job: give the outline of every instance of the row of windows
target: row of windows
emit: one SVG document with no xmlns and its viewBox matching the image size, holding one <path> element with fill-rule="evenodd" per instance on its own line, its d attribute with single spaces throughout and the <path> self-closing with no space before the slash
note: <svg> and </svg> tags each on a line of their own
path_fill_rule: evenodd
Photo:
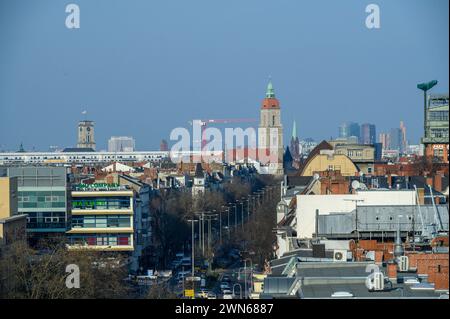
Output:
<svg viewBox="0 0 450 319">
<path fill-rule="evenodd" d="M 66 215 L 66 213 L 64 212 L 27 212 L 28 218 L 35 218 L 54 217 L 59 217 L 64 219 Z"/>
<path fill-rule="evenodd" d="M 433 156 L 436 157 L 443 157 L 444 155 L 444 150 L 442 149 L 434 149 L 433 152 Z"/>
<path fill-rule="evenodd" d="M 357 157 L 362 157 L 363 153 L 363 151 L 361 150 L 348 150 L 347 155 L 350 157 L 356 156 Z"/>
<path fill-rule="evenodd" d="M 448 121 L 449 119 L 449 111 L 430 111 L 428 115 L 428 120 L 433 121 Z"/>
<path fill-rule="evenodd" d="M 18 201 L 21 202 L 63 202 L 65 201 L 65 197 L 63 196 L 20 196 L 19 194 L 18 199 Z"/>
<path fill-rule="evenodd" d="M 106 197 L 104 198 L 77 198 L 72 201 L 72 205 L 73 209 L 130 209 L 130 197 Z"/>
<path fill-rule="evenodd" d="M 449 136 L 449 132 L 448 128 L 432 128 L 430 131 L 431 137 L 440 138 L 448 138 Z"/>
<path fill-rule="evenodd" d="M 23 209 L 32 208 L 64 208 L 66 207 L 66 203 L 64 202 L 19 202 L 18 205 L 19 208 L 25 208 Z"/>
<path fill-rule="evenodd" d="M 392 216 L 387 217 L 386 215 L 387 220 L 388 219 L 390 220 L 388 221 L 393 221 L 394 219 L 394 217 Z M 382 219 L 378 216 L 377 215 L 375 219 L 378 221 L 379 221 Z M 411 221 L 412 221 L 412 216 L 408 216 L 408 220 Z"/>
<path fill-rule="evenodd" d="M 61 196 L 65 197 L 66 195 L 64 191 L 19 191 L 19 195 L 24 196 Z"/>
<path fill-rule="evenodd" d="M 113 215 L 98 215 L 96 216 L 72 216 L 72 228 L 99 228 L 120 227 L 131 227 L 131 216 Z"/>
<path fill-rule="evenodd" d="M 104 246 L 113 246 L 130 245 L 131 241 L 131 237 L 128 235 L 103 235 L 100 234 L 96 235 L 77 235 L 69 237 L 69 244 L 83 245 Z"/>
</svg>

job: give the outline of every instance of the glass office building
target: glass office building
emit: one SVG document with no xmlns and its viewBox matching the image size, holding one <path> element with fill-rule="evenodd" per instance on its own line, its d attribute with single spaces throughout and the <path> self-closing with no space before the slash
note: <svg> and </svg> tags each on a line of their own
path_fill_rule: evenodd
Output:
<svg viewBox="0 0 450 319">
<path fill-rule="evenodd" d="M 27 214 L 27 232 L 30 237 L 46 237 L 59 234 L 65 234 L 69 220 L 68 195 L 69 197 L 66 167 L 9 167 L 6 174 L 10 177 L 17 177 L 18 185 L 18 210 L 20 214 Z"/>
</svg>

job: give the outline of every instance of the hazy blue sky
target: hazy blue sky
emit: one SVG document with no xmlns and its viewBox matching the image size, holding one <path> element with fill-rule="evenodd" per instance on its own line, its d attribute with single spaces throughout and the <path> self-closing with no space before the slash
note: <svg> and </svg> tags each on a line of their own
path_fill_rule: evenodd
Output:
<svg viewBox="0 0 450 319">
<path fill-rule="evenodd" d="M 76 143 L 76 126 L 83 110 L 88 110 L 88 117 L 96 122 L 96 138 L 98 149 L 105 149 L 110 135 L 130 135 L 135 137 L 138 149 L 157 149 L 162 138 L 168 139 L 171 129 L 178 126 L 188 126 L 188 121 L 197 118 L 257 118 L 269 75 L 271 75 L 277 96 L 281 102 L 286 141 L 290 135 L 292 120 L 296 119 L 300 138 L 309 137 L 321 139 L 337 135 L 339 123 L 348 120 L 376 123 L 378 132 L 398 126 L 401 119 L 405 121 L 411 141 L 417 143 L 422 133 L 422 94 L 415 88 L 418 82 L 436 79 L 441 83 L 432 91 L 447 93 L 449 85 L 448 0 L 344 0 L 340 1 L 260 0 L 94 0 L 47 1 L 43 0 L 0 0 L 0 149 L 16 150 L 22 141 L 26 149 L 48 150 L 49 145 L 72 146 Z M 381 28 L 369 30 L 365 26 L 365 7 L 371 3 L 379 4 L 381 11 Z M 65 28 L 65 6 L 70 3 L 79 4 L 81 12 L 81 29 Z"/>
</svg>

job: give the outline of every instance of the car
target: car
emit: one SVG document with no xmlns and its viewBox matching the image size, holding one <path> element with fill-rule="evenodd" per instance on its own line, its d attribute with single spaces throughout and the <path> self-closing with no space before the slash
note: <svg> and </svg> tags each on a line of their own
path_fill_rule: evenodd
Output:
<svg viewBox="0 0 450 319">
<path fill-rule="evenodd" d="M 228 282 L 221 282 L 220 285 L 220 289 L 224 290 L 226 289 L 230 289 L 230 286 Z"/>
<path fill-rule="evenodd" d="M 201 289 L 198 293 L 198 297 L 201 298 L 206 298 L 204 299 L 208 298 L 208 294 L 210 293 L 209 291 L 205 289 Z"/>
<path fill-rule="evenodd" d="M 207 299 L 217 299 L 217 297 L 215 293 L 211 292 L 210 291 L 207 295 Z"/>
<path fill-rule="evenodd" d="M 224 290 L 223 293 L 223 299 L 233 299 L 233 293 L 229 290 Z"/>
<path fill-rule="evenodd" d="M 224 282 L 229 282 L 227 283 L 231 282 L 231 280 L 230 276 L 226 275 L 225 274 L 222 278 L 223 283 Z"/>
</svg>

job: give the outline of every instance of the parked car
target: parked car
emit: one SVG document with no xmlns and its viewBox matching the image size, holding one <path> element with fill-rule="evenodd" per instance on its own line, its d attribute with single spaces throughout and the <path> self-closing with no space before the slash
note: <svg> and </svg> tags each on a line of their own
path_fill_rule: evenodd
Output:
<svg viewBox="0 0 450 319">
<path fill-rule="evenodd" d="M 217 299 L 217 297 L 215 293 L 211 292 L 209 292 L 207 296 L 207 299 Z"/>
<path fill-rule="evenodd" d="M 221 282 L 220 284 L 220 288 L 223 290 L 228 289 L 229 291 L 230 287 L 230 286 L 228 282 Z"/>
<path fill-rule="evenodd" d="M 224 290 L 223 293 L 223 299 L 233 299 L 233 293 L 229 290 Z"/>
</svg>

